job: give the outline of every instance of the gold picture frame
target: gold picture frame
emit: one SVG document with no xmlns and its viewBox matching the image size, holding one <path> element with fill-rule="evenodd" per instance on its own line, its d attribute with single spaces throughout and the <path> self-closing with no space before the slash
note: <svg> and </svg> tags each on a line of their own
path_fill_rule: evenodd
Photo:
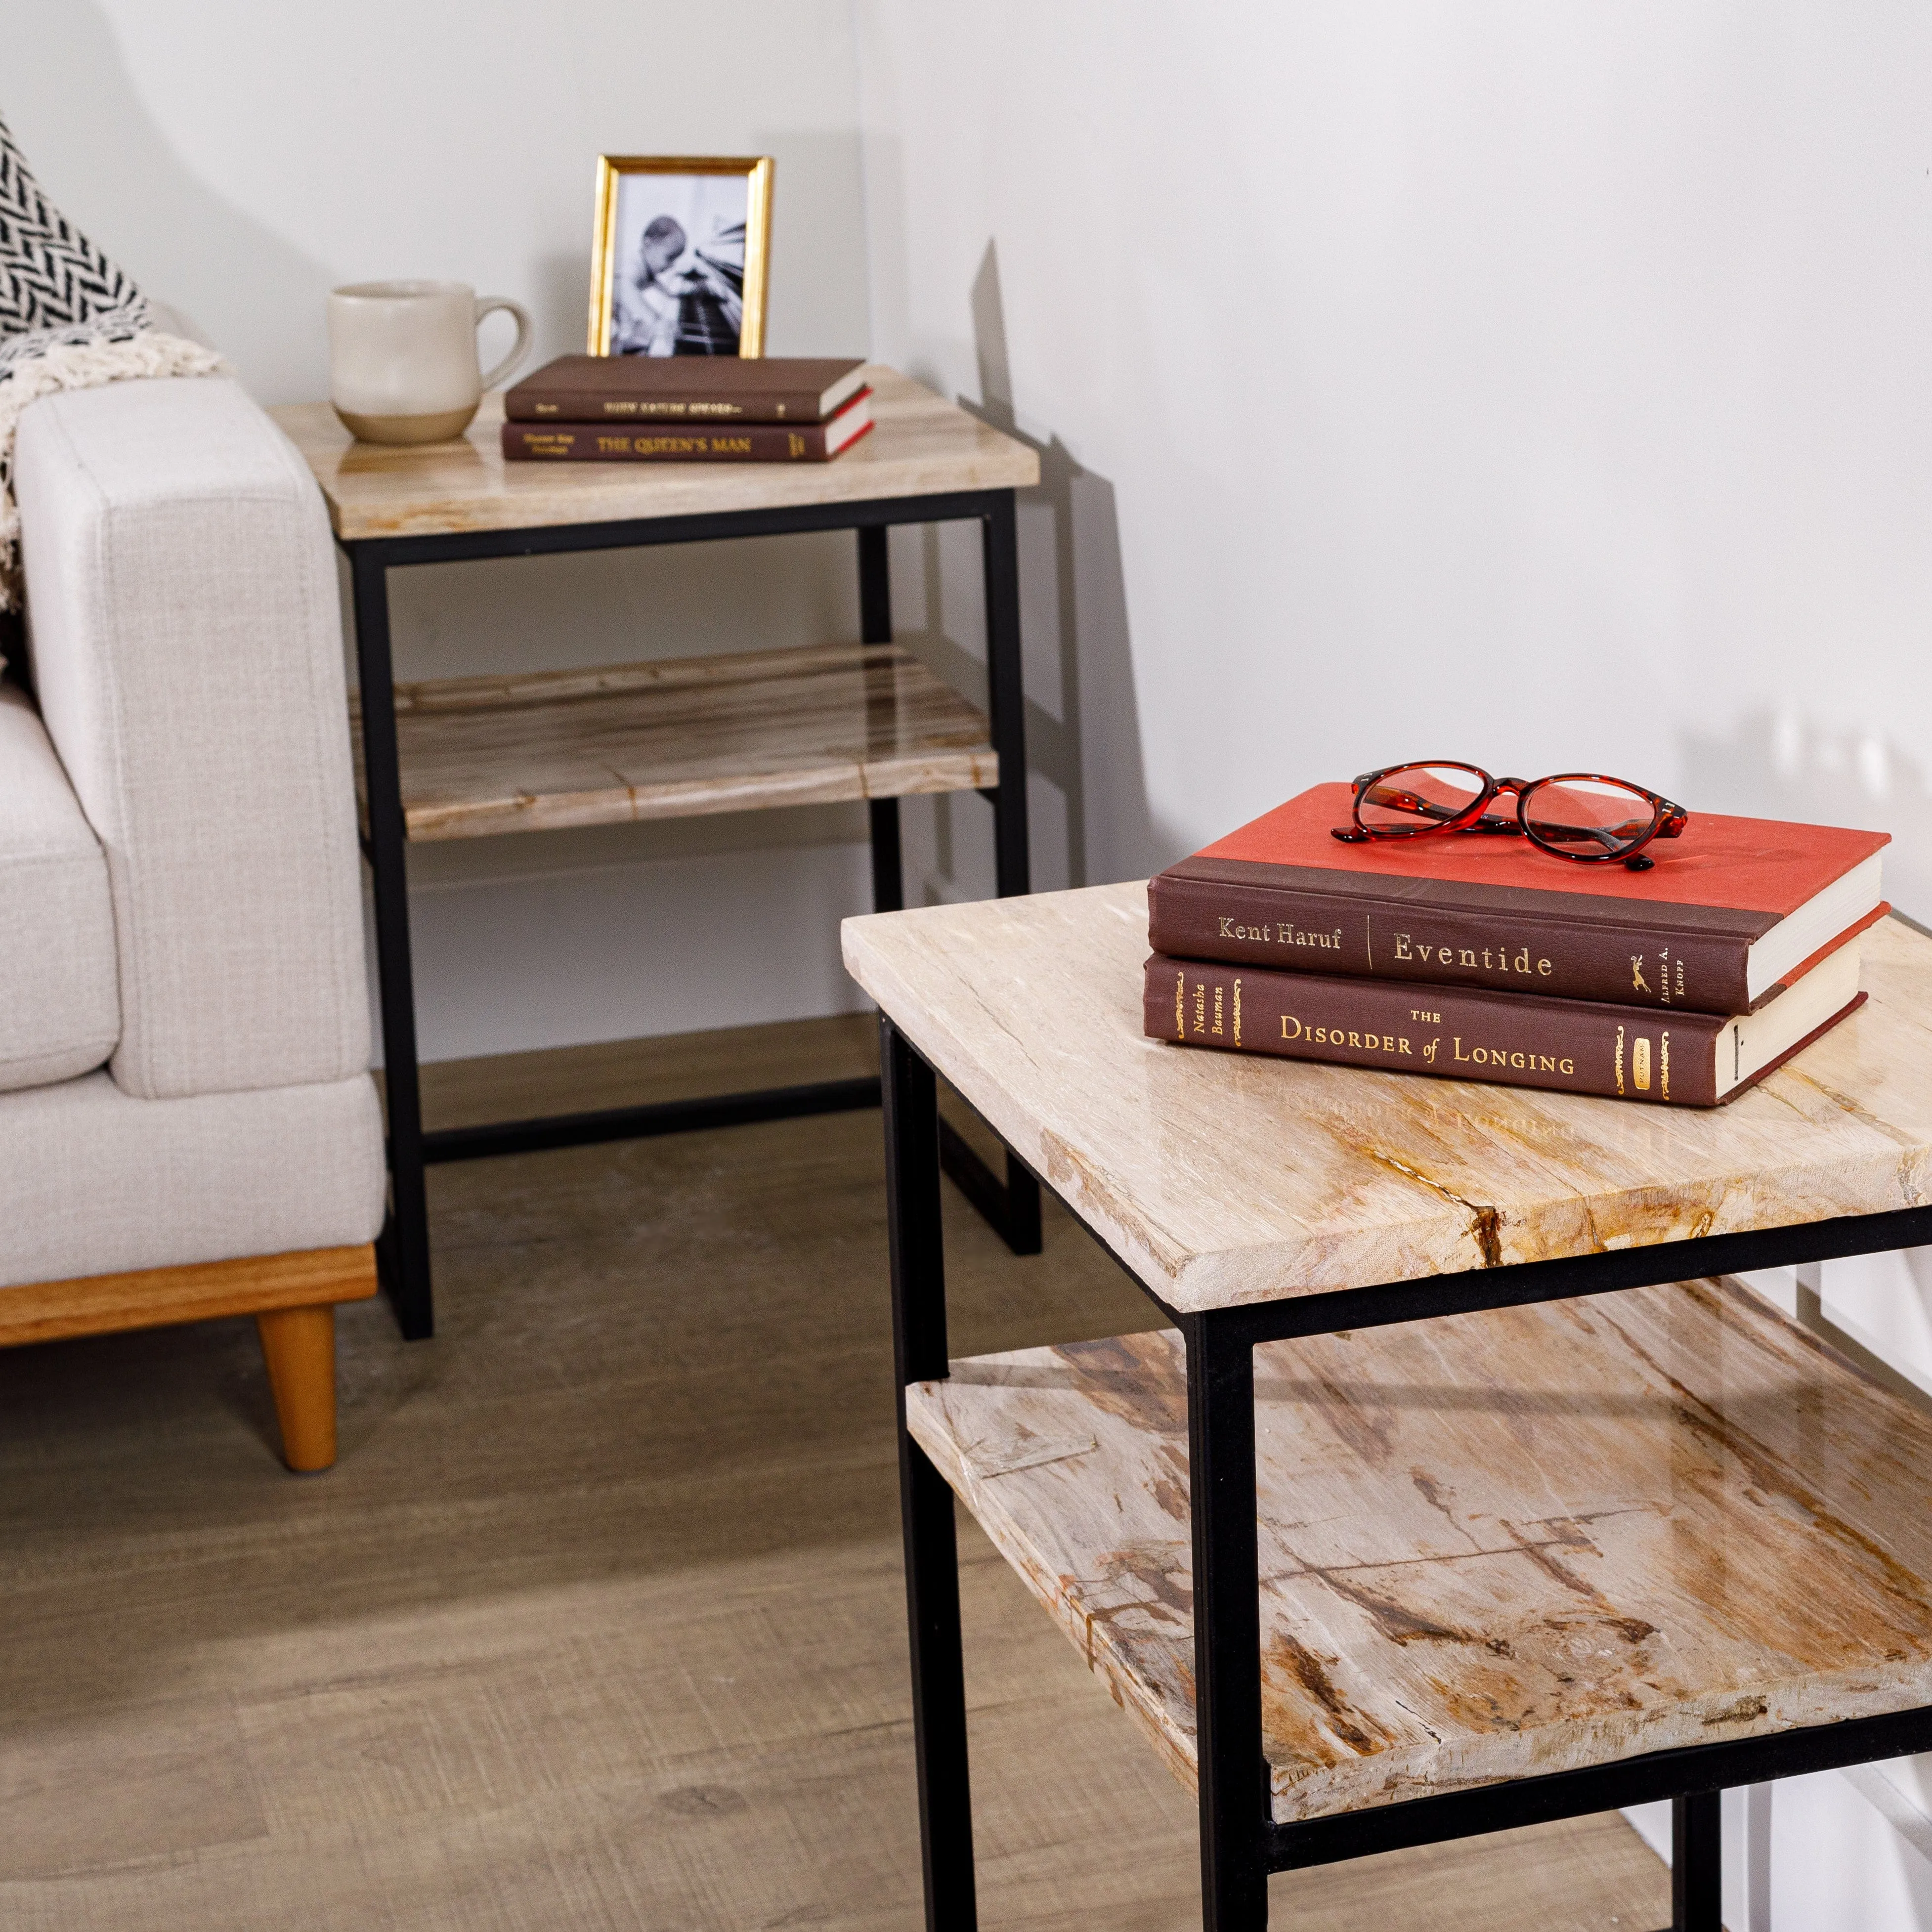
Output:
<svg viewBox="0 0 1932 1932">
<path fill-rule="evenodd" d="M 763 356 L 774 163 L 772 158 L 604 156 L 598 157 L 587 352 L 593 355 L 732 353 L 720 346 L 737 310 L 736 355 L 752 358 Z M 742 183 L 738 191 L 723 185 L 729 180 Z M 742 193 L 742 218 L 733 221 Z M 742 246 L 742 264 L 730 259 Z"/>
</svg>

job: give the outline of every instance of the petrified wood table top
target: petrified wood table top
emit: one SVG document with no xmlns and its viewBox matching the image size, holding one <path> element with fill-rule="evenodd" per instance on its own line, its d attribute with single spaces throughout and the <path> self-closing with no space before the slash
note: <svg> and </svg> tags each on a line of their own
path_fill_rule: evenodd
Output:
<svg viewBox="0 0 1932 1932">
<path fill-rule="evenodd" d="M 1658 1751 L 1932 1702 L 1932 1525 L 1924 1506 L 1932 1424 L 1734 1283 L 1696 1282 L 1260 1346 L 1256 1357 L 1264 1739 L 1280 1822 Z M 1170 1331 L 970 1360 L 908 1391 L 908 1426 L 944 1476 L 1186 1783 L 1196 1778 L 1186 1375 L 1180 1340 Z"/>
<path fill-rule="evenodd" d="M 410 448 L 355 442 L 326 402 L 283 406 L 270 412 L 309 464 L 322 489 L 337 535 L 348 539 L 524 528 L 768 508 L 1029 486 L 1039 481 L 1036 453 L 889 368 L 868 368 L 875 427 L 842 455 L 824 464 L 506 463 L 501 453 L 502 394 L 489 393 L 464 438 Z"/>
<path fill-rule="evenodd" d="M 1882 921 L 1864 939 L 1865 1007 L 1750 1092 L 1714 1111 L 1671 1108 L 1178 1048 L 1141 1034 L 1141 967 L 1147 952 L 1145 887 L 1130 884 L 848 920 L 843 933 L 848 969 L 928 1059 L 1168 1306 L 1184 1312 L 1922 1204 L 1932 1181 L 1932 943 L 1895 921 Z"/>
</svg>

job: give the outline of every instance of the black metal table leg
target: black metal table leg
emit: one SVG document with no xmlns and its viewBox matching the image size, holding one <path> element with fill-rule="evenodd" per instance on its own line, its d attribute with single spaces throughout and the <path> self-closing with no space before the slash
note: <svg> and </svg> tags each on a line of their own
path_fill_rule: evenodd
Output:
<svg viewBox="0 0 1932 1932">
<path fill-rule="evenodd" d="M 954 1503 L 950 1488 L 905 1428 L 907 1383 L 944 1377 L 948 1372 L 935 1078 L 931 1068 L 883 1016 L 880 1032 L 902 1504 L 927 1932 L 972 1932 L 976 1922 Z"/>
<path fill-rule="evenodd" d="M 868 801 L 870 850 L 872 862 L 873 907 L 874 912 L 897 911 L 904 908 L 903 872 L 898 800 L 895 797 Z"/>
<path fill-rule="evenodd" d="M 982 563 L 986 614 L 988 705 L 992 740 L 999 760 L 1000 782 L 990 797 L 994 816 L 996 893 L 1000 897 L 1024 896 L 1030 891 L 1024 694 L 1015 492 L 1000 492 L 981 521 Z M 1042 1247 L 1039 1185 L 1033 1174 L 1009 1151 L 1006 1154 L 1004 1220 L 994 1222 L 1016 1255 L 1038 1254 Z"/>
<path fill-rule="evenodd" d="M 1258 1932 L 1267 1925 L 1267 1842 L 1271 1816 L 1269 1774 L 1262 1748 L 1252 1345 L 1235 1326 L 1205 1314 L 1186 1324 L 1199 1810 L 1204 1932 Z"/>
<path fill-rule="evenodd" d="M 862 643 L 886 644 L 892 638 L 887 530 L 884 526 L 862 526 L 856 532 Z M 901 910 L 904 904 L 898 799 L 895 796 L 868 800 L 874 910 L 880 912 Z"/>
<path fill-rule="evenodd" d="M 992 797 L 995 824 L 997 896 L 1024 896 L 1030 891 L 1016 502 L 1014 492 L 1001 492 L 981 522 L 988 649 L 988 706 L 992 743 L 999 758 L 1000 783 Z"/>
<path fill-rule="evenodd" d="M 862 526 L 856 530 L 862 642 L 890 643 L 892 636 L 887 528 L 882 525 Z"/>
<path fill-rule="evenodd" d="M 387 1291 L 405 1339 L 424 1339 L 434 1332 L 410 938 L 405 824 L 400 796 L 386 565 L 364 545 L 350 548 L 359 680 L 368 826 L 367 850 L 372 874 L 383 1042 L 391 1198 L 388 1218 L 380 1246 Z"/>
<path fill-rule="evenodd" d="M 1721 1793 L 1715 1790 L 1676 1797 L 1672 1802 L 1672 1916 L 1671 1932 L 1721 1932 Z"/>
</svg>

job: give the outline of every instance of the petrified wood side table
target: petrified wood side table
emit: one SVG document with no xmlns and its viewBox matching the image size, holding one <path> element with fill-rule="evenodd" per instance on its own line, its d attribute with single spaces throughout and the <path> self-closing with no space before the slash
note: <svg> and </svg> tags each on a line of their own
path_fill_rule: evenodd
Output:
<svg viewBox="0 0 1932 1932">
<path fill-rule="evenodd" d="M 1030 889 L 1015 492 L 1038 482 L 1036 454 L 890 368 L 872 366 L 874 429 L 834 463 L 782 464 L 506 464 L 500 448 L 502 397 L 490 394 L 464 439 L 406 448 L 353 442 L 326 404 L 296 405 L 273 412 L 316 476 L 352 577 L 360 690 L 356 724 L 382 1009 L 392 1208 L 378 1255 L 404 1334 L 418 1340 L 434 1330 L 425 1163 L 878 1105 L 880 1083 L 871 1077 L 448 1130 L 424 1131 L 421 1116 L 406 884 L 406 848 L 422 841 L 859 799 L 868 803 L 875 907 L 903 904 L 898 800 L 915 794 L 976 790 L 992 806 L 998 892 Z M 387 587 L 391 570 L 446 562 L 849 529 L 857 536 L 860 642 L 557 673 L 396 685 L 393 676 Z M 986 589 L 988 706 L 983 716 L 892 643 L 886 532 L 893 524 L 977 521 Z M 946 1166 L 1017 1252 L 1037 1251 L 1040 1200 L 1032 1178 L 1014 1162 L 997 1179 L 961 1137 L 949 1137 Z"/>
<path fill-rule="evenodd" d="M 1144 889 L 1126 885 L 848 920 L 846 963 L 882 1008 L 902 1472 L 928 1925 L 957 1930 L 976 1922 L 952 1492 L 956 1491 L 1198 1797 L 1208 1932 L 1264 1926 L 1268 1872 L 1667 1797 L 1675 1801 L 1674 1926 L 1718 1932 L 1721 1789 L 1932 1748 L 1932 1424 L 1723 1274 L 1932 1241 L 1932 942 L 1888 921 L 1866 941 L 1867 1006 L 1759 1088 L 1708 1114 L 1179 1049 L 1139 1035 Z M 1178 1330 L 947 1363 L 934 1070 L 951 1082 L 1168 1314 Z"/>
</svg>

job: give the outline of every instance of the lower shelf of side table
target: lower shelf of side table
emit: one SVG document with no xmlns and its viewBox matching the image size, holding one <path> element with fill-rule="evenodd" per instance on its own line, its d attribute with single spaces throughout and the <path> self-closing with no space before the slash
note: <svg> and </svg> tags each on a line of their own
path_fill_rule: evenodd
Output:
<svg viewBox="0 0 1932 1932">
<path fill-rule="evenodd" d="M 1256 1358 L 1264 1736 L 1277 1820 L 1285 1823 L 1510 1779 L 1932 1703 L 1932 1419 L 1877 1386 L 1736 1283 L 1696 1282 L 1262 1346 Z M 1186 1372 L 1180 1336 L 1168 1331 L 973 1359 L 908 1392 L 910 1429 L 994 1541 L 1189 1786 L 1196 1776 Z"/>
<path fill-rule="evenodd" d="M 566 671 L 452 680 L 395 686 L 399 766 L 407 837 L 418 841 L 995 787 L 1000 773 L 984 716 L 902 647 L 888 644 L 837 644 Z"/>
</svg>

